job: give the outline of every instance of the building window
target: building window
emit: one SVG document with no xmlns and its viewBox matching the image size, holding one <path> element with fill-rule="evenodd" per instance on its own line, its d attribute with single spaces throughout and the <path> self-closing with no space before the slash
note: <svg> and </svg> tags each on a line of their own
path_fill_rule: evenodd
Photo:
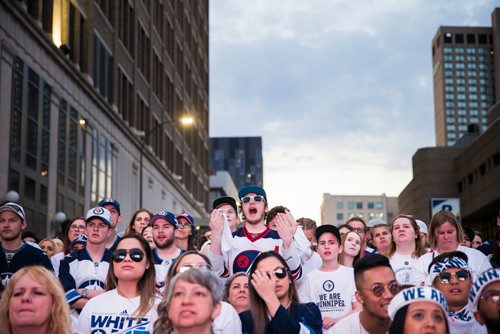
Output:
<svg viewBox="0 0 500 334">
<path fill-rule="evenodd" d="M 136 126 L 136 121 L 134 117 L 135 113 L 133 108 L 134 104 L 133 99 L 134 95 L 132 83 L 129 79 L 125 72 L 118 66 L 118 102 L 118 110 L 121 115 L 123 120 L 127 122 L 129 126 L 134 127 Z"/>
<path fill-rule="evenodd" d="M 370 209 L 374 209 L 374 202 L 368 202 L 367 204 L 367 208 Z"/>
<path fill-rule="evenodd" d="M 47 221 L 41 218 L 47 216 L 47 199 L 45 191 L 48 187 L 50 147 L 50 125 L 52 89 L 38 74 L 30 68 L 19 58 L 15 56 L 14 61 L 12 83 L 12 93 L 10 145 L 10 156 L 9 183 L 10 189 L 18 191 L 22 199 L 30 199 L 23 202 L 30 225 L 35 233 L 45 234 Z"/>
<path fill-rule="evenodd" d="M 384 208 L 383 203 L 381 201 L 377 201 L 375 204 L 375 209 L 380 210 Z"/>
<path fill-rule="evenodd" d="M 336 204 L 336 208 L 339 209 L 343 209 L 344 206 L 342 201 L 337 201 Z"/>
<path fill-rule="evenodd" d="M 458 44 L 463 44 L 464 42 L 464 35 L 460 33 L 459 33 L 455 35 L 455 43 Z"/>
<path fill-rule="evenodd" d="M 356 202 L 356 209 L 363 209 L 363 202 Z"/>
<path fill-rule="evenodd" d="M 140 23 L 138 26 L 138 44 L 137 61 L 137 65 L 140 71 L 141 71 L 145 78 L 149 80 L 150 75 L 149 71 L 150 61 L 150 40 L 148 35 L 147 35 L 145 30 Z"/>
<path fill-rule="evenodd" d="M 348 201 L 348 209 L 354 209 L 354 202 L 352 201 Z"/>
<path fill-rule="evenodd" d="M 91 166 L 91 205 L 93 205 L 103 198 L 112 196 L 112 149 L 110 141 L 101 133 L 96 129 L 94 128 L 92 132 L 92 161 Z"/>
<path fill-rule="evenodd" d="M 336 214 L 337 220 L 342 221 L 344 219 L 343 214 L 344 213 L 338 213 Z"/>
<path fill-rule="evenodd" d="M 128 0 L 118 1 L 119 11 L 120 15 L 118 15 L 118 36 L 121 41 L 132 57 L 134 57 L 134 39 L 135 35 L 134 33 L 135 29 L 134 10 L 130 4 Z"/>
<path fill-rule="evenodd" d="M 444 43 L 447 44 L 451 44 L 452 42 L 452 37 L 453 37 L 452 33 L 445 33 L 444 36 Z"/>
<path fill-rule="evenodd" d="M 112 103 L 113 77 L 113 59 L 111 55 L 108 51 L 104 44 L 96 34 L 94 34 L 94 44 L 93 67 L 93 73 L 94 85 L 97 89 L 100 94 L 106 99 L 108 103 Z"/>
</svg>

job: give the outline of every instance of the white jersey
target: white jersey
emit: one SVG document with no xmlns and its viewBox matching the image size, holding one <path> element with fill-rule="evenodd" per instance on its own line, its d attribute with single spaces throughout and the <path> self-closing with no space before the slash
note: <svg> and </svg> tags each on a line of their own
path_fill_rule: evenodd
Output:
<svg viewBox="0 0 500 334">
<path fill-rule="evenodd" d="M 298 290 L 299 301 L 302 303 L 313 302 L 319 307 L 323 318 L 326 316 L 333 318 L 337 318 L 346 314 L 352 311 L 352 303 L 356 301 L 355 294 L 354 273 L 353 268 L 341 265 L 334 271 L 322 271 L 318 269 L 310 272 L 303 280 Z"/>
<path fill-rule="evenodd" d="M 59 252 L 51 257 L 50 260 L 54 269 L 54 274 L 59 277 L 59 273 L 60 261 L 67 255 L 63 253 L 65 252 Z"/>
<path fill-rule="evenodd" d="M 347 334 L 369 334 L 363 327 L 360 322 L 360 312 L 355 312 L 337 322 L 332 328 L 334 333 Z"/>
<path fill-rule="evenodd" d="M 248 272 L 254 260 L 261 252 L 274 251 L 282 255 L 291 269 L 294 280 L 299 279 L 302 273 L 302 268 L 300 262 L 300 254 L 293 241 L 289 249 L 285 250 L 283 246 L 283 241 L 277 232 L 266 227 L 263 232 L 257 234 L 253 234 L 247 231 L 245 227 L 239 229 L 233 233 L 231 242 L 232 246 L 228 251 L 223 252 L 223 256 L 216 255 L 209 251 L 208 256 L 215 272 L 224 277 L 228 277 L 233 274 L 239 272 Z"/>
<path fill-rule="evenodd" d="M 78 333 L 137 333 L 146 334 L 153 333 L 153 329 L 154 323 L 158 317 L 157 312 L 157 307 L 161 299 L 158 295 L 153 306 L 144 316 L 138 318 L 133 316 L 140 304 L 140 296 L 132 298 L 127 298 L 119 295 L 115 288 L 91 299 L 87 303 L 80 314 L 77 325 Z"/>
<path fill-rule="evenodd" d="M 214 320 L 212 326 L 212 333 L 242 333 L 242 326 L 241 321 L 236 311 L 233 306 L 226 302 L 221 301 L 221 309 L 220 313 Z"/>
<path fill-rule="evenodd" d="M 456 312 L 450 311 L 448 315 L 448 319 L 450 327 L 450 333 L 465 334 L 487 334 L 487 327 L 479 324 L 474 317 L 472 310 L 472 306 L 470 303 L 460 310 Z"/>
<path fill-rule="evenodd" d="M 435 251 L 422 255 L 413 266 L 411 274 L 411 284 L 417 286 L 426 285 L 430 286 L 432 283 L 430 280 L 428 273 L 428 267 L 434 258 L 440 254 Z M 481 252 L 472 248 L 462 246 L 458 246 L 457 251 L 460 251 L 466 254 L 468 258 L 468 264 L 471 270 L 473 282 L 477 276 L 477 275 L 492 267 L 486 256 Z"/>
<path fill-rule="evenodd" d="M 301 257 L 302 271 L 302 275 L 301 279 L 300 279 L 295 282 L 297 287 L 303 282 L 308 273 L 320 268 L 322 264 L 322 260 L 320 256 L 317 252 L 311 250 L 309 254 L 303 254 Z"/>
<path fill-rule="evenodd" d="M 418 258 L 414 257 L 411 255 L 405 255 L 395 252 L 390 259 L 390 264 L 395 274 L 397 282 L 401 285 L 409 285 L 411 280 L 411 273 L 413 265 L 417 262 Z"/>
</svg>

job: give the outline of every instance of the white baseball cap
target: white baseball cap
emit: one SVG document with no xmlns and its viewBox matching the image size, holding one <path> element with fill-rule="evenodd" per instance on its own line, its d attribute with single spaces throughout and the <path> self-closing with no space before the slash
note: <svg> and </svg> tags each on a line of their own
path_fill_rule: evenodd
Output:
<svg viewBox="0 0 500 334">
<path fill-rule="evenodd" d="M 426 223 L 421 220 L 419 220 L 417 219 L 416 221 L 419 227 L 420 232 L 425 233 L 423 234 L 428 234 L 428 229 Z"/>
<path fill-rule="evenodd" d="M 87 213 L 85 221 L 87 222 L 91 219 L 93 218 L 97 218 L 103 221 L 106 225 L 111 226 L 111 215 L 110 211 L 105 208 L 101 207 L 95 207 L 91 209 L 87 212 Z"/>
</svg>

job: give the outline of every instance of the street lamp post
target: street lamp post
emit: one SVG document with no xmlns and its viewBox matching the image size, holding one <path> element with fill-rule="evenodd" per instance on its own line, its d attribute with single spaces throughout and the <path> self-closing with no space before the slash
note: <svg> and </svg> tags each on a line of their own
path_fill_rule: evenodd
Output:
<svg viewBox="0 0 500 334">
<path fill-rule="evenodd" d="M 147 130 L 147 133 L 143 131 L 143 132 L 138 135 L 142 137 L 140 150 L 139 165 L 139 208 L 143 208 L 143 162 L 144 150 L 146 142 L 149 139 L 150 135 L 154 133 L 160 128 L 167 124 L 173 124 L 176 122 L 173 120 L 168 120 L 159 123 L 155 125 L 152 129 Z M 181 125 L 186 126 L 190 126 L 194 123 L 194 119 L 190 116 L 185 116 L 179 119 Z M 174 126 L 173 132 L 174 144 L 174 151 L 175 149 L 175 132 L 176 130 Z"/>
</svg>

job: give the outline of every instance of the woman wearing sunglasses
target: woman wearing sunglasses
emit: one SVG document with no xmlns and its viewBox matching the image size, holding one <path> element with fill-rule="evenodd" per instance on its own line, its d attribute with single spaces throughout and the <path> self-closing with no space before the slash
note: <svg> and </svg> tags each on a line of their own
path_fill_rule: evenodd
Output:
<svg viewBox="0 0 500 334">
<path fill-rule="evenodd" d="M 181 254 L 170 267 L 165 280 L 165 288 L 164 292 L 168 290 L 169 283 L 177 274 L 182 273 L 194 268 L 210 271 L 212 271 L 212 267 L 210 261 L 205 255 L 195 251 L 188 251 Z M 220 313 L 213 322 L 213 333 L 241 333 L 241 322 L 235 309 L 228 302 L 221 302 L 221 308 Z M 159 321 L 165 324 L 168 318 L 167 307 L 167 300 L 163 299 L 158 308 Z"/>
<path fill-rule="evenodd" d="M 253 263 L 250 270 L 250 282 L 249 289 L 251 309 L 240 314 L 244 333 L 252 334 L 273 333 L 322 333 L 322 320 L 320 311 L 317 305 L 313 303 L 301 304 L 298 299 L 297 293 L 293 281 L 290 269 L 285 260 L 278 254 L 272 251 L 259 254 Z"/>
<path fill-rule="evenodd" d="M 107 333 L 141 331 L 141 333 L 151 333 L 157 316 L 156 308 L 160 301 L 160 297 L 156 294 L 155 285 L 155 273 L 151 250 L 146 240 L 142 237 L 135 234 L 128 234 L 123 237 L 111 252 L 111 260 L 106 282 L 106 292 L 90 300 L 83 309 L 78 320 L 78 333 Z"/>
</svg>

